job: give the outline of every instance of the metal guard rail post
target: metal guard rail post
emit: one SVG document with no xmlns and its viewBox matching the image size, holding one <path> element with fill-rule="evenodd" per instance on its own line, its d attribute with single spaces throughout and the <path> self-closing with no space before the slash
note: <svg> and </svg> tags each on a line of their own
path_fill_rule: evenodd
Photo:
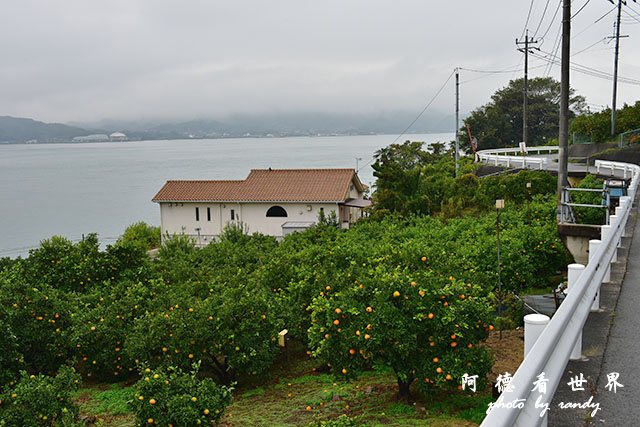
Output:
<svg viewBox="0 0 640 427">
<path fill-rule="evenodd" d="M 601 244 L 595 256 L 596 261 L 588 264 L 575 285 L 575 290 L 568 295 L 532 348 L 529 354 L 524 360 L 510 382 L 510 390 L 505 390 L 498 400 L 499 404 L 493 408 L 484 420 L 480 427 L 531 427 L 540 425 L 543 419 L 540 415 L 543 405 L 549 405 L 557 388 L 579 333 L 587 319 L 594 298 L 604 277 L 630 212 L 632 202 L 627 198 L 624 202 L 623 214 L 612 225 L 613 230 Z M 533 390 L 535 379 L 543 373 L 548 380 L 545 394 Z M 514 407 L 508 407 L 509 402 L 517 402 Z"/>
<path fill-rule="evenodd" d="M 541 414 L 545 408 L 549 408 L 576 341 L 589 315 L 593 300 L 599 289 L 625 228 L 638 186 L 640 175 L 640 166 L 625 163 L 602 161 L 597 160 L 596 165 L 599 174 L 601 168 L 610 169 L 612 176 L 617 169 L 623 172 L 626 180 L 627 172 L 631 173 L 631 181 L 628 187 L 628 196 L 621 197 L 620 212 L 611 225 L 612 230 L 602 242 L 594 257 L 594 261 L 588 263 L 575 285 L 575 291 L 569 293 L 512 378 L 508 389 L 504 390 L 480 427 L 538 427 L 543 421 Z M 516 149 L 502 149 L 500 150 L 484 150 L 478 153 L 480 159 L 494 160 L 497 164 L 499 153 L 519 151 Z M 548 380 L 545 393 L 540 393 L 539 389 L 533 390 L 535 381 L 543 372 Z M 548 147 L 549 151 L 558 147 Z"/>
<path fill-rule="evenodd" d="M 548 163 L 548 159 L 543 157 L 523 156 L 517 156 L 521 152 L 519 148 L 504 148 L 500 149 L 494 149 L 482 150 L 477 153 L 479 160 L 488 163 L 493 163 L 494 166 L 503 165 L 509 167 L 531 168 L 536 165 L 539 170 L 543 170 L 545 165 Z M 541 147 L 527 147 L 527 153 L 537 153 L 539 154 L 543 152 L 551 153 L 559 150 L 559 146 L 543 146 Z"/>
</svg>

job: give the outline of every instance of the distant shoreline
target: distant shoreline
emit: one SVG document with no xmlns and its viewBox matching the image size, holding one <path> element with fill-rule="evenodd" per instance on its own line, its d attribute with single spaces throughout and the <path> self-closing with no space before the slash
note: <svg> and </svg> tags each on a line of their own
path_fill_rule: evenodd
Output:
<svg viewBox="0 0 640 427">
<path fill-rule="evenodd" d="M 130 139 L 126 141 L 83 141 L 79 142 L 69 141 L 40 141 L 36 142 L 22 141 L 0 141 L 0 146 L 7 145 L 34 145 L 57 144 L 69 144 L 73 145 L 90 144 L 98 144 L 121 143 L 155 141 L 169 141 L 210 140 L 233 139 L 268 139 L 291 138 L 315 138 L 338 137 L 376 136 L 395 136 L 395 133 L 371 133 L 341 134 L 333 133 L 327 134 L 287 135 L 232 135 L 220 136 L 194 137 L 172 138 L 144 139 Z M 405 136 L 409 137 L 413 135 L 438 134 L 445 134 L 453 132 L 413 132 L 404 134 Z"/>
</svg>

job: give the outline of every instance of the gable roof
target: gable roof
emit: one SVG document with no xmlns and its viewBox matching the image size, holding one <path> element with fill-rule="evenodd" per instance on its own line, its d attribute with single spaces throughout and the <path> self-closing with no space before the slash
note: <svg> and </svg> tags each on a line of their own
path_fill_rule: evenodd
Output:
<svg viewBox="0 0 640 427">
<path fill-rule="evenodd" d="M 363 191 L 363 187 L 353 169 L 252 169 L 246 180 L 171 180 L 167 182 L 152 200 L 156 202 L 172 201 L 206 201 L 229 202 L 250 201 L 263 202 L 343 202 L 347 199 L 349 192 L 349 187 L 353 181 L 359 191 Z"/>
</svg>

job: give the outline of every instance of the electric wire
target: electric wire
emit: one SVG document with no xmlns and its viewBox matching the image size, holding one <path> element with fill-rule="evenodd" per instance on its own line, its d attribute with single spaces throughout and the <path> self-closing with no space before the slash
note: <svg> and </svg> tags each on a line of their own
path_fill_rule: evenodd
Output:
<svg viewBox="0 0 640 427">
<path fill-rule="evenodd" d="M 560 46 L 559 42 L 561 33 L 562 26 L 559 26 L 555 41 L 553 47 L 552 46 L 553 56 L 555 57 Z M 552 64 L 550 62 L 547 69 L 546 67 L 545 70 L 544 76 L 548 77 L 550 73 L 552 68 Z"/>
<path fill-rule="evenodd" d="M 544 20 L 550 1 L 551 0 L 547 0 L 543 11 L 542 16 L 539 23 L 534 32 L 533 36 L 534 40 Z"/>
<path fill-rule="evenodd" d="M 604 71 L 599 70 L 573 62 L 570 62 L 570 66 L 571 70 L 594 77 L 595 77 L 612 81 L 614 76 Z M 553 65 L 559 65 L 560 61 L 555 54 L 552 58 L 550 53 L 542 52 L 549 56 L 544 56 L 537 53 L 533 53 L 533 55 L 539 58 L 549 62 Z M 640 85 L 640 80 L 633 79 L 624 77 L 618 76 L 618 81 L 624 83 L 636 85 Z"/>
<path fill-rule="evenodd" d="M 638 23 L 640 23 L 640 19 L 639 19 L 635 16 L 629 13 L 628 13 L 626 9 L 623 9 L 623 12 L 633 19 L 635 21 Z"/>
<path fill-rule="evenodd" d="M 574 14 L 571 16 L 571 20 L 572 20 L 588 5 L 591 0 L 587 0 L 583 6 Z"/>
<path fill-rule="evenodd" d="M 444 89 L 449 81 L 451 80 L 452 76 L 456 73 L 456 69 L 454 69 L 447 78 L 446 80 L 433 97 L 411 123 L 393 140 L 392 144 L 396 143 L 418 120 L 437 98 Z M 372 163 L 376 159 L 373 157 L 369 161 L 357 169 L 359 170 L 355 171 L 358 172 L 364 168 Z"/>
<path fill-rule="evenodd" d="M 554 14 L 545 32 L 540 38 L 543 40 L 550 30 L 552 28 L 553 24 L 562 4 L 562 0 L 559 0 L 558 5 Z"/>
<path fill-rule="evenodd" d="M 522 29 L 522 34 L 520 38 L 523 38 L 525 34 L 526 29 L 530 18 L 534 2 L 534 0 L 531 0 L 531 1 L 525 24 L 523 30 Z"/>
<path fill-rule="evenodd" d="M 595 21 L 591 24 L 586 27 L 581 31 L 573 36 L 572 35 L 572 39 L 574 39 L 585 32 L 587 30 L 597 23 L 599 22 L 607 16 L 617 8 L 615 7 L 614 7 L 611 9 Z"/>
</svg>

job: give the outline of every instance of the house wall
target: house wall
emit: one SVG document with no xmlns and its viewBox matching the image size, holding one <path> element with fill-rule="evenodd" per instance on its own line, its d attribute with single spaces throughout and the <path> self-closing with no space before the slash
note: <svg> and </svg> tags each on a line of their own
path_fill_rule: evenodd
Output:
<svg viewBox="0 0 640 427">
<path fill-rule="evenodd" d="M 338 204 L 324 203 L 204 203 L 185 202 L 174 203 L 159 203 L 161 212 L 161 227 L 163 236 L 184 233 L 195 238 L 199 237 L 196 228 L 200 228 L 199 243 L 204 246 L 221 233 L 224 227 L 231 222 L 242 223 L 247 227 L 250 234 L 256 232 L 277 237 L 283 237 L 282 224 L 288 221 L 308 221 L 317 222 L 320 208 L 324 208 L 325 214 L 329 215 L 332 210 L 338 212 Z M 288 217 L 266 217 L 267 210 L 274 205 L 281 206 L 287 213 Z M 196 221 L 195 208 L 199 207 L 199 221 Z M 211 209 L 211 220 L 207 220 L 207 208 Z M 232 209 L 234 213 L 234 220 L 230 219 Z"/>
</svg>

